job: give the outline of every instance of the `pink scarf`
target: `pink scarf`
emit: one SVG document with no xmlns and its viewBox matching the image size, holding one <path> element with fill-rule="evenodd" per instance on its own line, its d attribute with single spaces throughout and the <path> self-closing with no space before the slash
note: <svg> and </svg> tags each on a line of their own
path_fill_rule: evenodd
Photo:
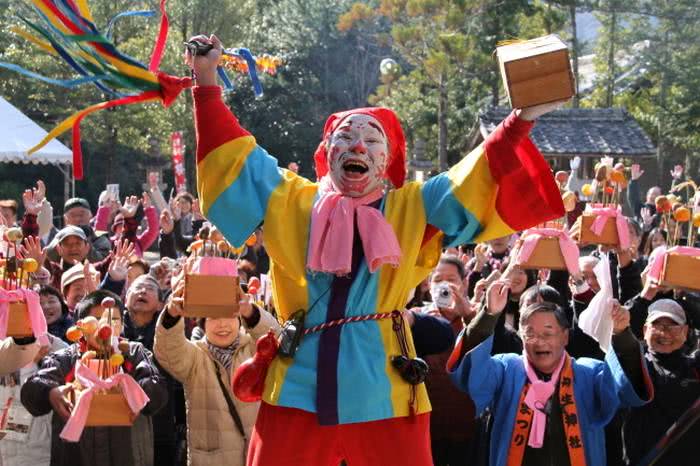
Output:
<svg viewBox="0 0 700 466">
<path fill-rule="evenodd" d="M 379 189 L 361 198 L 346 197 L 334 190 L 324 191 L 313 209 L 311 217 L 311 230 L 307 263 L 307 268 L 314 272 L 322 272 L 342 276 L 350 274 L 352 265 L 352 254 L 354 235 L 354 220 L 357 215 L 357 224 L 363 247 L 366 262 L 371 273 L 386 263 L 397 267 L 401 257 L 401 250 L 393 230 L 380 211 L 368 205 L 382 198 L 383 190 Z"/>
<path fill-rule="evenodd" d="M 528 445 L 533 448 L 542 448 L 547 419 L 546 415 L 543 411 L 547 402 L 553 394 L 558 383 L 561 370 L 564 364 L 567 353 L 563 353 L 560 361 L 555 371 L 551 376 L 550 380 L 545 382 L 539 379 L 535 371 L 529 363 L 526 353 L 523 351 L 523 361 L 527 376 L 531 384 L 525 398 L 525 402 L 530 409 L 534 411 L 533 421 L 529 436 Z"/>
</svg>

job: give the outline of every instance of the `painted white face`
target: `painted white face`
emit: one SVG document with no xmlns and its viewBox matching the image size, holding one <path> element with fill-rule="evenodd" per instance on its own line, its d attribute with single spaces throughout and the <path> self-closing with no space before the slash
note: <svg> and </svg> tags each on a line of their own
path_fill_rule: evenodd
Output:
<svg viewBox="0 0 700 466">
<path fill-rule="evenodd" d="M 332 134 L 327 154 L 331 181 L 337 190 L 344 195 L 352 197 L 362 197 L 381 187 L 388 159 L 388 148 L 387 139 L 380 123 L 373 117 L 363 114 L 353 114 L 345 119 Z"/>
</svg>

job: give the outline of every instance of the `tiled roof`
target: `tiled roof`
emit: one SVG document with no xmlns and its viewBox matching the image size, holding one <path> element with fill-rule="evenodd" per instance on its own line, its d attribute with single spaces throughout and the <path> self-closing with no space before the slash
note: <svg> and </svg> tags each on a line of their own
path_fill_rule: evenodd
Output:
<svg viewBox="0 0 700 466">
<path fill-rule="evenodd" d="M 621 108 L 591 109 L 580 108 L 576 109 L 561 109 L 543 116 L 538 121 L 531 133 L 531 139 L 544 155 L 580 155 L 599 156 L 603 155 L 622 156 L 650 157 L 655 155 L 656 149 L 650 139 L 634 118 Z M 481 132 L 483 136 L 490 134 L 501 121 L 512 111 L 505 107 L 491 107 L 479 114 Z"/>
</svg>

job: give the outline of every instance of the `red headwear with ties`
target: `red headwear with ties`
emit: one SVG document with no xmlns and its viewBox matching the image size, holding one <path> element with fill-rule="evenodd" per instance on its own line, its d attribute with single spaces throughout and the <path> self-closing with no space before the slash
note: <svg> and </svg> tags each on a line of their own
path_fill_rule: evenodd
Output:
<svg viewBox="0 0 700 466">
<path fill-rule="evenodd" d="M 332 114 L 327 120 L 324 127 L 322 139 L 314 155 L 315 167 L 317 178 L 320 179 L 328 173 L 329 169 L 327 157 L 327 149 L 330 136 L 347 117 L 354 114 L 365 114 L 373 117 L 380 123 L 387 138 L 387 144 L 389 152 L 387 166 L 384 176 L 389 179 L 396 188 L 402 187 L 406 177 L 406 146 L 404 134 L 399 119 L 391 109 L 380 107 L 368 107 L 355 109 Z"/>
</svg>

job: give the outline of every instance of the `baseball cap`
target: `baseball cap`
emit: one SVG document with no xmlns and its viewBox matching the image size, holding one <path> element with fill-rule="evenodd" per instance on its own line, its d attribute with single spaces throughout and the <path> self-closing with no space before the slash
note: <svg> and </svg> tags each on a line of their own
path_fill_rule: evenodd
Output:
<svg viewBox="0 0 700 466">
<path fill-rule="evenodd" d="M 73 208 L 78 207 L 82 207 L 91 210 L 89 202 L 85 199 L 76 197 L 67 200 L 64 205 L 64 213 Z"/>
<path fill-rule="evenodd" d="M 82 228 L 75 226 L 71 225 L 65 227 L 58 232 L 51 244 L 57 244 L 61 242 L 65 239 L 71 236 L 75 236 L 78 237 L 84 241 L 87 241 L 87 237 L 85 233 Z"/>
<path fill-rule="evenodd" d="M 649 311 L 647 319 L 647 323 L 652 323 L 660 318 L 666 317 L 669 318 L 679 325 L 685 325 L 687 322 L 685 312 L 681 306 L 675 301 L 671 299 L 663 299 L 653 302 L 649 307 Z"/>
</svg>

